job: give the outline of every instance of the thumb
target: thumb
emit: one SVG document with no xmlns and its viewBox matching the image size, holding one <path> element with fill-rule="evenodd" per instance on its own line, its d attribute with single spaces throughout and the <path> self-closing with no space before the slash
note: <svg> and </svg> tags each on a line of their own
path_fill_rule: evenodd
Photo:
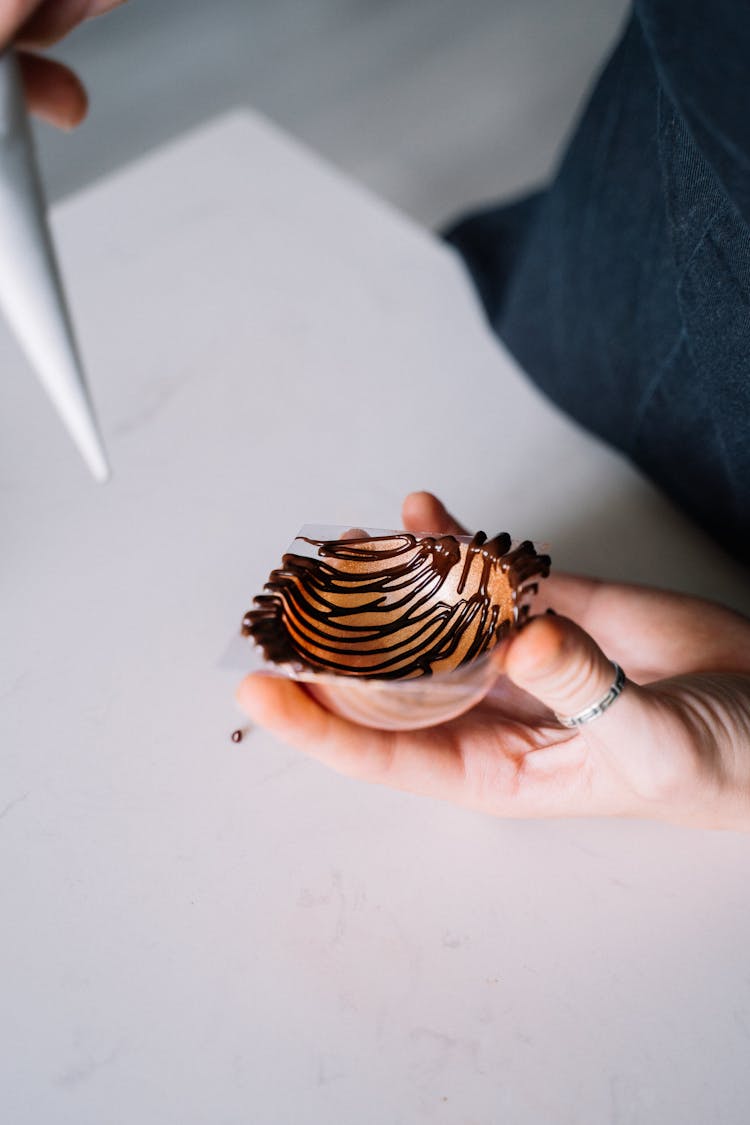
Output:
<svg viewBox="0 0 750 1125">
<path fill-rule="evenodd" d="M 540 617 L 533 620 L 509 642 L 504 655 L 503 670 L 515 684 L 535 697 L 555 712 L 565 716 L 575 715 L 600 700 L 612 685 L 615 675 L 612 662 L 589 635 L 573 622 L 556 615 Z"/>
</svg>

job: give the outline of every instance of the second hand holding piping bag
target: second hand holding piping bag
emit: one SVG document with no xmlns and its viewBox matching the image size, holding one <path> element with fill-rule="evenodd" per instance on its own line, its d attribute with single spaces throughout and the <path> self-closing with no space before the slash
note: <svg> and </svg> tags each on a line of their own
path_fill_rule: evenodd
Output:
<svg viewBox="0 0 750 1125">
<path fill-rule="evenodd" d="M 46 206 L 17 61 L 11 49 L 0 53 L 0 304 L 10 326 L 96 481 L 105 482 L 109 476 L 109 469 L 84 376 L 47 219 Z"/>
</svg>

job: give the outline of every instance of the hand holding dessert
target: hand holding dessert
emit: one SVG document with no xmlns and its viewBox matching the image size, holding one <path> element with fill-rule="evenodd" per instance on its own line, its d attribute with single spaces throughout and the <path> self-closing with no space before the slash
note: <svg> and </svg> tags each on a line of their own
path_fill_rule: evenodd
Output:
<svg viewBox="0 0 750 1125">
<path fill-rule="evenodd" d="M 427 730 L 401 732 L 369 730 L 330 713 L 293 681 L 256 674 L 245 678 L 237 697 L 251 718 L 286 742 L 339 771 L 352 776 L 451 801 L 497 815 L 520 817 L 607 815 L 651 817 L 694 826 L 750 829 L 750 622 L 727 609 L 699 599 L 645 588 L 553 574 L 544 584 L 535 609 L 554 608 L 555 615 L 541 614 L 499 646 L 496 657 L 505 676 L 480 705 L 453 721 Z M 408 531 L 463 534 L 463 530 L 432 495 L 416 492 L 404 502 L 404 526 Z M 622 693 L 593 720 L 568 728 L 556 717 L 582 715 L 595 702 L 606 700 L 614 679 L 613 660 L 624 669 L 627 679 Z"/>
<path fill-rule="evenodd" d="M 58 42 L 83 21 L 102 14 L 121 4 L 124 0 L 21 0 L 0 0 L 0 52 L 13 43 L 17 49 L 25 92 L 30 109 L 44 121 L 61 128 L 70 129 L 78 125 L 85 116 L 88 104 L 86 91 L 78 76 L 68 67 L 51 59 L 40 56 L 38 52 Z"/>
</svg>

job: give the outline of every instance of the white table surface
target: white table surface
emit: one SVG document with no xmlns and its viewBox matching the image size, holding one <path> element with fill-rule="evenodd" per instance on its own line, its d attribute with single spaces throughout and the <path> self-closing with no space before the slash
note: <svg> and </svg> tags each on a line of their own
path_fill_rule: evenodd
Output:
<svg viewBox="0 0 750 1125">
<path fill-rule="evenodd" d="M 486 332 L 457 261 L 431 238 L 251 115 L 223 119 L 73 198 L 56 212 L 55 226 L 115 475 L 106 489 L 93 486 L 7 334 L 0 335 L 0 651 L 0 1120 L 11 1125 L 405 1123 L 746 1123 L 750 1116 L 750 842 L 747 837 L 620 822 L 503 822 L 338 778 L 257 732 L 232 745 L 234 674 L 219 666 L 220 656 L 268 570 L 302 522 L 397 524 L 401 496 L 413 487 L 431 487 L 472 525 L 547 540 L 556 564 L 710 593 L 748 609 L 747 579 L 617 457 L 574 428 L 532 391 Z"/>
</svg>

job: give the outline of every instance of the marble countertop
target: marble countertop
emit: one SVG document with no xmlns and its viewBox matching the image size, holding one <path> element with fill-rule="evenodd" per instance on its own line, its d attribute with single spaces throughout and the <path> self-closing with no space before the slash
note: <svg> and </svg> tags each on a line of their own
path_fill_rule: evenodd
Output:
<svg viewBox="0 0 750 1125">
<path fill-rule="evenodd" d="M 0 622 L 0 846 L 2 1009 L 0 1024 L 0 1120 L 19 1125 L 403 1123 L 743 1123 L 750 1112 L 750 850 L 746 837 L 619 822 L 502 822 L 336 777 L 256 731 L 234 746 L 233 672 L 221 666 L 221 655 L 269 569 L 303 522 L 395 526 L 402 494 L 416 487 L 435 490 L 470 524 L 547 542 L 556 565 L 692 590 L 750 609 L 746 577 L 619 458 L 565 420 L 530 387 L 486 331 L 458 261 L 431 237 L 256 117 L 243 114 L 221 119 L 81 193 L 56 209 L 55 229 L 115 477 L 104 489 L 93 485 L 10 338 L 0 334 Z"/>
</svg>

